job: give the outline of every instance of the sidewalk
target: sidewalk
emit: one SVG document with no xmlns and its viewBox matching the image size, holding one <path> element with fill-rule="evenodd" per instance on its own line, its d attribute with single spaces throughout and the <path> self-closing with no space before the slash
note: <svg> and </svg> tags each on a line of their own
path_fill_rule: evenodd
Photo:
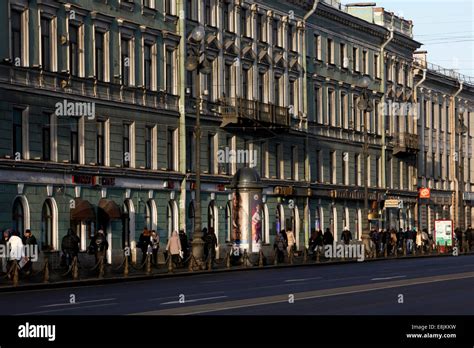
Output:
<svg viewBox="0 0 474 348">
<path fill-rule="evenodd" d="M 227 267 L 225 259 L 221 259 L 216 262 L 212 270 L 199 270 L 189 271 L 188 266 L 174 269 L 170 272 L 168 264 L 161 264 L 156 267 L 152 267 L 149 273 L 146 272 L 146 265 L 141 269 L 135 269 L 140 266 L 129 264 L 129 273 L 126 278 L 123 273 L 124 269 L 123 265 L 104 265 L 104 273 L 103 277 L 99 278 L 99 272 L 98 268 L 94 270 L 79 264 L 79 279 L 73 280 L 72 273 L 65 275 L 68 270 L 54 269 L 50 269 L 48 282 L 44 282 L 44 271 L 40 270 L 39 265 L 34 265 L 33 275 L 27 276 L 20 273 L 17 287 L 13 285 L 13 281 L 8 279 L 4 274 L 0 276 L 0 292 L 12 292 L 34 290 L 96 285 L 161 278 L 189 276 L 200 274 L 204 274 L 226 272 L 233 272 L 290 267 L 303 267 L 333 265 L 340 265 L 360 262 L 355 259 L 349 259 L 345 260 L 337 259 L 324 259 L 322 256 L 318 262 L 313 260 L 309 254 L 305 262 L 303 254 L 295 257 L 291 264 L 287 257 L 284 264 L 273 265 L 273 258 L 266 260 L 266 265 L 259 267 L 259 259 L 254 257 L 250 260 L 253 265 L 239 265 Z M 442 257 L 453 256 L 451 252 L 445 253 L 437 253 L 434 251 L 430 253 L 402 256 L 394 256 L 371 258 L 366 259 L 362 262 L 370 262 L 388 260 L 407 260 L 417 258 Z M 459 256 L 466 255 L 473 255 L 473 251 L 459 254 Z M 44 269 L 44 264 L 40 266 Z"/>
</svg>

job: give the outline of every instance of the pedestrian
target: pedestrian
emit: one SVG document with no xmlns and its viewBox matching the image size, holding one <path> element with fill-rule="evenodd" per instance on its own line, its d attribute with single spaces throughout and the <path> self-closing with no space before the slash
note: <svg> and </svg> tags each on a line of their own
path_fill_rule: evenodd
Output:
<svg viewBox="0 0 474 348">
<path fill-rule="evenodd" d="M 455 236 L 457 244 L 459 251 L 462 247 L 462 240 L 463 242 L 462 233 L 463 235 L 462 231 L 460 227 L 457 227 L 454 232 L 455 232 Z"/>
<path fill-rule="evenodd" d="M 326 245 L 332 245 L 334 241 L 334 237 L 333 237 L 332 233 L 329 228 L 326 228 L 325 232 L 323 236 L 323 244 Z"/>
<path fill-rule="evenodd" d="M 7 249 L 8 242 L 10 238 L 11 234 L 11 230 L 10 229 L 6 229 L 2 234 L 2 237 L 0 241 L 0 244 L 4 246 L 4 250 L 6 251 Z M 1 268 L 2 273 L 6 273 L 8 271 L 7 266 L 7 260 L 8 262 L 6 255 L 2 255 L 0 258 Z"/>
<path fill-rule="evenodd" d="M 152 261 L 154 265 L 158 265 L 158 254 L 160 243 L 160 237 L 158 233 L 154 230 L 152 230 L 151 235 L 152 256 Z"/>
<path fill-rule="evenodd" d="M 314 252 L 314 249 L 315 251 L 317 244 L 316 246 L 317 238 L 317 233 L 315 229 L 312 229 L 311 231 L 311 235 L 308 244 L 309 250 L 310 252 Z"/>
<path fill-rule="evenodd" d="M 176 267 L 179 263 L 180 254 L 182 250 L 182 249 L 179 237 L 177 231 L 173 231 L 171 236 L 168 241 L 166 248 L 166 252 L 167 251 L 169 256 L 167 257 L 171 257 L 171 260 L 174 264 Z"/>
<path fill-rule="evenodd" d="M 346 226 L 345 226 L 341 235 L 341 239 L 343 240 L 344 244 L 349 244 L 352 239 L 352 235 L 348 227 Z"/>
<path fill-rule="evenodd" d="M 392 228 L 390 231 L 390 254 L 395 254 L 395 251 L 397 247 L 397 234 L 395 230 L 395 229 Z"/>
<path fill-rule="evenodd" d="M 417 252 L 420 252 L 423 245 L 422 232 L 420 230 L 416 230 L 415 239 L 416 248 Z"/>
<path fill-rule="evenodd" d="M 183 259 L 186 261 L 189 255 L 189 248 L 188 239 L 186 234 L 182 228 L 179 232 L 179 236 L 182 249 L 183 253 Z"/>
<path fill-rule="evenodd" d="M 473 245 L 472 246 L 473 240 L 473 236 L 474 238 L 472 227 L 471 229 L 471 225 L 469 225 L 465 232 L 466 246 L 468 252 L 472 249 Z"/>
<path fill-rule="evenodd" d="M 421 240 L 422 238 L 422 246 L 423 250 L 428 251 L 429 243 L 429 238 L 428 233 L 426 228 L 425 227 L 422 231 Z"/>
<path fill-rule="evenodd" d="M 10 271 L 14 261 L 17 261 L 19 269 L 20 267 L 21 269 L 20 262 L 24 256 L 24 252 L 22 239 L 19 236 L 17 231 L 12 231 L 7 243 L 7 250 L 8 248 L 10 253 L 8 258 L 7 267 Z M 12 274 L 10 272 L 9 276 L 10 280 L 12 278 Z"/>
<path fill-rule="evenodd" d="M 380 253 L 383 254 L 386 247 L 389 241 L 389 234 L 387 230 L 381 230 L 380 233 Z"/>
<path fill-rule="evenodd" d="M 322 252 L 323 250 L 323 244 L 324 246 L 323 239 L 323 234 L 322 230 L 318 230 L 316 238 L 316 252 Z"/>
<path fill-rule="evenodd" d="M 38 250 L 37 249 L 37 241 L 35 237 L 32 233 L 30 229 L 26 229 L 24 233 L 23 242 L 24 245 L 27 246 L 28 250 L 28 255 L 27 263 L 24 265 L 23 270 L 27 275 L 31 273 L 32 269 L 32 259 L 31 255 L 37 254 Z"/>
<path fill-rule="evenodd" d="M 202 230 L 202 239 L 204 242 L 204 259 L 207 260 L 209 249 L 208 245 L 207 244 L 207 238 L 208 230 L 205 226 Z"/>
<path fill-rule="evenodd" d="M 80 246 L 80 240 L 76 233 L 70 228 L 69 228 L 66 235 L 63 238 L 61 244 L 62 256 L 65 267 L 66 266 L 69 268 L 71 264 L 74 257 L 77 257 L 80 249 L 79 244 Z"/>
<path fill-rule="evenodd" d="M 284 251 L 286 247 L 285 242 L 281 233 L 276 235 L 274 243 L 274 250 L 276 253 L 277 263 L 283 263 L 284 261 Z"/>
<path fill-rule="evenodd" d="M 401 251 L 402 251 L 403 246 L 405 242 L 405 235 L 402 229 L 403 228 L 399 228 L 399 231 L 397 233 L 397 246 L 400 252 Z"/>
<path fill-rule="evenodd" d="M 296 251 L 296 243 L 295 236 L 292 230 L 290 229 L 288 229 L 287 233 L 286 231 L 287 237 L 287 251 L 289 254 L 291 249 L 293 252 Z"/>
<path fill-rule="evenodd" d="M 208 255 L 211 259 L 212 260 L 211 262 L 213 263 L 216 257 L 217 239 L 213 227 L 210 227 L 206 238 L 206 244 L 208 248 Z"/>
<path fill-rule="evenodd" d="M 283 238 L 285 245 L 289 244 L 288 243 L 287 233 L 286 233 L 285 229 L 282 229 L 280 233 L 282 238 Z"/>
<path fill-rule="evenodd" d="M 146 228 L 148 227 L 144 227 L 143 232 L 140 234 L 138 244 L 137 243 L 138 248 L 142 251 L 142 257 L 141 264 L 144 264 L 148 251 L 149 247 L 152 245 L 151 236 L 151 232 Z"/>
<path fill-rule="evenodd" d="M 105 257 L 106 252 L 108 248 L 108 242 L 102 229 L 99 229 L 97 233 L 92 238 L 89 247 L 89 254 L 94 254 L 95 258 L 96 264 L 100 261 L 103 261 Z"/>
</svg>

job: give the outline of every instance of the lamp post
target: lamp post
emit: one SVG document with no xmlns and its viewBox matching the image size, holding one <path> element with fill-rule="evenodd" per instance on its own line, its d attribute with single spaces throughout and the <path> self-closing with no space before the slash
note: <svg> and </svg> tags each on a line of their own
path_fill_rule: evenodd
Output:
<svg viewBox="0 0 474 348">
<path fill-rule="evenodd" d="M 372 103 L 369 97 L 368 88 L 372 80 L 367 76 L 365 76 L 361 79 L 360 83 L 362 90 L 361 96 L 357 104 L 358 109 L 363 112 L 364 116 L 364 135 L 363 158 L 363 162 L 364 168 L 363 172 L 364 190 L 364 210 L 362 220 L 362 241 L 366 250 L 370 250 L 370 236 L 368 216 L 368 172 L 368 135 L 368 115 L 373 109 Z"/>
<path fill-rule="evenodd" d="M 198 262 L 202 261 L 204 253 L 204 244 L 201 226 L 201 200 L 200 196 L 201 190 L 201 181 L 200 172 L 201 168 L 200 157 L 200 144 L 201 134 L 200 117 L 202 102 L 200 88 L 200 73 L 209 74 L 210 70 L 210 66 L 206 59 L 203 44 L 203 40 L 205 36 L 205 30 L 203 26 L 196 26 L 188 39 L 189 48 L 185 64 L 186 70 L 194 72 L 196 103 L 195 139 L 195 202 L 194 227 L 192 245 L 192 253 Z"/>
<path fill-rule="evenodd" d="M 459 221 L 458 226 L 464 229 L 465 215 L 464 202 L 463 204 L 464 199 L 463 195 L 464 189 L 464 165 L 463 148 L 462 143 L 463 135 L 467 132 L 467 128 L 464 124 L 463 118 L 465 110 L 466 110 L 462 104 L 458 109 L 458 119 L 456 132 L 459 134 L 459 152 L 457 153 L 458 169 L 459 176 L 458 189 L 458 194 L 459 200 L 458 205 L 460 212 Z"/>
</svg>

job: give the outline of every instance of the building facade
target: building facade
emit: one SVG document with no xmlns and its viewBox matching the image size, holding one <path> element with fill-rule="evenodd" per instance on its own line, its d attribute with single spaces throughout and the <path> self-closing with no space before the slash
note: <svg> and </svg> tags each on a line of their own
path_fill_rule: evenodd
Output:
<svg viewBox="0 0 474 348">
<path fill-rule="evenodd" d="M 295 1 L 193 0 L 179 2 L 154 0 L 72 0 L 67 3 L 50 0 L 11 0 L 2 2 L 0 14 L 1 38 L 0 61 L 0 227 L 22 230 L 30 227 L 44 250 L 57 251 L 68 227 L 80 234 L 82 251 L 99 227 L 106 231 L 111 245 L 107 261 L 120 257 L 123 247 L 133 246 L 143 228 L 156 229 L 164 244 L 173 230 L 183 229 L 192 237 L 195 213 L 195 123 L 198 98 L 201 123 L 200 155 L 202 226 L 215 228 L 221 257 L 231 239 L 232 194 L 229 185 L 232 177 L 241 166 L 252 166 L 259 172 L 264 187 L 262 205 L 262 240 L 264 251 L 271 252 L 274 236 L 283 229 L 294 229 L 298 250 L 307 247 L 311 229 L 330 229 L 338 241 L 345 226 L 360 240 L 365 221 L 375 228 L 433 227 L 434 218 L 455 217 L 457 226 L 471 223 L 472 160 L 472 83 L 466 79 L 461 90 L 458 78 L 434 71 L 415 54 L 421 44 L 412 38 L 412 23 L 378 7 L 364 6 L 345 7 L 334 1 Z M 204 48 L 209 74 L 196 76 L 185 68 L 191 30 L 201 24 L 205 29 Z M 468 130 L 458 137 L 453 117 L 461 110 Z M 358 107 L 362 95 L 367 92 L 374 106 L 366 115 Z M 431 201 L 419 200 L 418 190 L 422 187 L 432 188 Z M 364 214 L 364 171 L 367 175 L 369 215 Z M 400 111 L 399 105 L 415 105 L 424 106 L 408 112 Z M 363 77 L 371 79 L 367 88 L 362 83 Z M 198 82 L 202 93 L 196 96 Z M 363 140 L 367 128 L 368 142 Z"/>
</svg>

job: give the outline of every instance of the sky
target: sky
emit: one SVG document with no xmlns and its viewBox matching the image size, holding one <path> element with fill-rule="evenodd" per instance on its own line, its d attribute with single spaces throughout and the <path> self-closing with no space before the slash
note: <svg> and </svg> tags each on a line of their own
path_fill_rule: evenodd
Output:
<svg viewBox="0 0 474 348">
<path fill-rule="evenodd" d="M 343 4 L 359 2 L 375 2 L 379 7 L 383 7 L 388 11 L 393 12 L 408 20 L 412 20 L 414 25 L 414 39 L 425 44 L 419 49 L 428 51 L 427 61 L 449 69 L 454 69 L 460 73 L 474 77 L 474 0 L 358 0 L 341 0 Z"/>
</svg>

